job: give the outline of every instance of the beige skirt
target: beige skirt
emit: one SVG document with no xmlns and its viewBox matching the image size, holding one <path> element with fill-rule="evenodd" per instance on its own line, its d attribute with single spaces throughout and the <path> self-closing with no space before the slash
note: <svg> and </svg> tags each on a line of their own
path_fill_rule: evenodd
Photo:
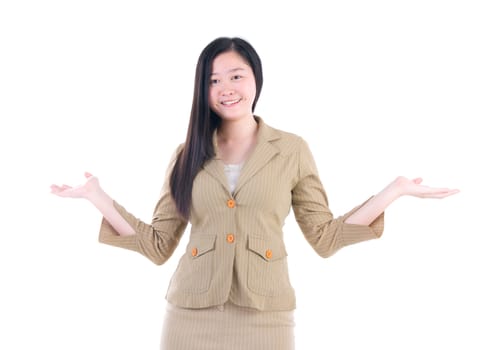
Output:
<svg viewBox="0 0 480 350">
<path fill-rule="evenodd" d="M 260 311 L 235 305 L 230 302 L 222 306 L 202 309 L 186 309 L 177 307 L 171 304 L 167 304 L 165 317 L 163 325 L 161 344 L 161 350 L 271 350 L 294 350 L 294 319 L 293 311 Z"/>
</svg>

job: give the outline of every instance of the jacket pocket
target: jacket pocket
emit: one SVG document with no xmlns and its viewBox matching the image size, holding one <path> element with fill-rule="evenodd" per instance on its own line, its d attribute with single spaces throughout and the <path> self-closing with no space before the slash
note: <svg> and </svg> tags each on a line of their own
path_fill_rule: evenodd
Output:
<svg viewBox="0 0 480 350">
<path fill-rule="evenodd" d="M 288 272 L 287 259 L 287 253 L 284 245 L 281 240 L 267 240 L 262 238 L 249 236 L 247 245 L 248 251 L 248 286 L 251 291 L 257 294 L 267 296 L 278 296 L 284 294 L 286 290 L 291 288 Z"/>
<path fill-rule="evenodd" d="M 213 235 L 200 235 L 199 234 L 191 236 L 185 253 L 182 257 L 171 281 L 171 287 L 176 290 L 197 294 L 205 292 L 209 289 L 212 278 L 214 259 L 215 241 L 217 236 Z"/>
</svg>

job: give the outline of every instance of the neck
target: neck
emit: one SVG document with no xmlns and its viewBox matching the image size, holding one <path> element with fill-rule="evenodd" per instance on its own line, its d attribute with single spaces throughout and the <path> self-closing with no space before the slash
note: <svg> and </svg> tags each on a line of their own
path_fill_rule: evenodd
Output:
<svg viewBox="0 0 480 350">
<path fill-rule="evenodd" d="M 222 121 L 217 134 L 217 138 L 222 142 L 236 142 L 241 141 L 246 139 L 250 139 L 255 136 L 257 129 L 257 124 L 252 114 L 252 118 L 242 118 L 238 120 L 224 120 Z"/>
</svg>

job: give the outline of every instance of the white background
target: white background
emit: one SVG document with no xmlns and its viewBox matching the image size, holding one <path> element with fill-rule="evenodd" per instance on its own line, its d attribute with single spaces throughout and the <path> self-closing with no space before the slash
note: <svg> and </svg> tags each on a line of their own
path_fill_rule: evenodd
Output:
<svg viewBox="0 0 480 350">
<path fill-rule="evenodd" d="M 165 266 L 157 267 L 139 254 L 96 243 L 100 216 L 89 202 L 58 198 L 49 193 L 50 183 L 81 184 L 85 169 L 97 175 L 108 193 L 138 217 L 149 222 L 171 153 L 184 138 L 189 117 L 196 60 L 202 48 L 217 36 L 240 36 L 251 42 L 263 59 L 265 79 L 264 90 L 256 111 L 270 125 L 302 135 L 310 144 L 335 215 L 341 215 L 384 187 L 398 175 L 424 178 L 426 185 L 460 188 L 461 194 L 442 200 L 400 199 L 387 210 L 385 232 L 381 239 L 345 248 L 329 259 L 319 258 L 306 242 L 291 215 L 286 222 L 285 237 L 289 253 L 291 279 L 297 293 L 296 332 L 297 349 L 480 349 L 479 321 L 478 184 L 478 130 L 480 86 L 480 13 L 472 1 L 271 1 L 106 1 L 4 1 L 0 5 L 0 134 L 1 170 L 0 311 L 2 349 L 158 349 L 168 282 L 187 241 L 187 232 L 179 248 Z"/>
</svg>

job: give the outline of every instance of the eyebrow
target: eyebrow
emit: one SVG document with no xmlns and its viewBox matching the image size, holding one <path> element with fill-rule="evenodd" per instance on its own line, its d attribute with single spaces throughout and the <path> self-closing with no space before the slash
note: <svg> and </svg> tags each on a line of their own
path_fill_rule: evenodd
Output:
<svg viewBox="0 0 480 350">
<path fill-rule="evenodd" d="M 246 70 L 243 68 L 238 67 L 240 68 L 234 68 L 228 71 L 227 73 L 230 73 L 243 70 Z M 212 72 L 211 75 L 217 75 L 221 73 L 218 73 Z"/>
</svg>

